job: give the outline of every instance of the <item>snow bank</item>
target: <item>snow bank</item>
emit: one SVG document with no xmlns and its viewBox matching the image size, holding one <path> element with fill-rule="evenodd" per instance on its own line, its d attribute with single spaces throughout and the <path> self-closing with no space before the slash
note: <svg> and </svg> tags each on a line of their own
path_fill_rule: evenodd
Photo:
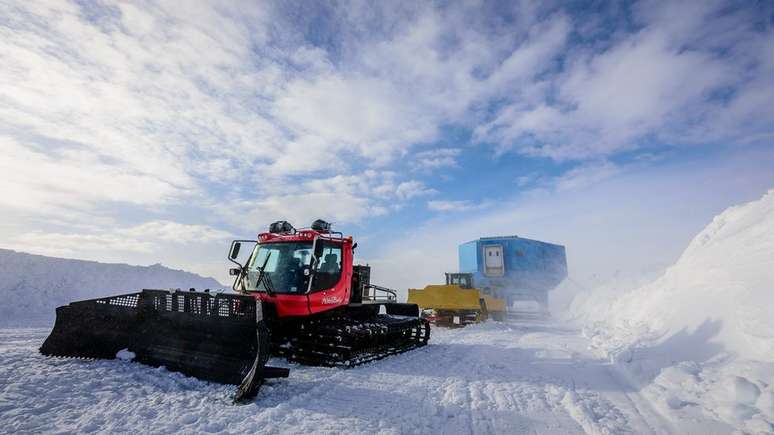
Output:
<svg viewBox="0 0 774 435">
<path fill-rule="evenodd" d="M 774 316 L 771 311 L 774 306 L 774 189 L 757 201 L 730 208 L 719 215 L 701 232 L 695 237 L 678 261 L 659 278 L 630 292 L 621 294 L 624 289 L 607 287 L 576 297 L 570 308 L 574 316 L 604 335 L 601 345 L 614 346 L 607 349 L 643 344 L 652 344 L 680 334 L 700 333 L 696 339 L 722 346 L 725 350 L 746 358 L 774 362 Z M 697 348 L 684 351 L 686 356 L 706 350 L 702 343 L 695 343 Z"/>
<path fill-rule="evenodd" d="M 221 284 L 215 280 L 184 271 L 170 269 L 158 264 L 146 267 L 57 258 L 23 253 L 10 250 L 0 249 L 0 296 L 3 302 L 0 306 L 0 325 L 6 326 L 19 325 L 44 324 L 53 320 L 56 307 L 77 300 L 137 291 L 143 288 L 223 288 Z"/>
<path fill-rule="evenodd" d="M 667 413 L 683 412 L 696 406 L 718 419 L 753 432 L 772 430 L 774 422 L 771 401 L 774 396 L 774 246 L 774 189 L 759 200 L 727 209 L 694 238 L 677 262 L 656 280 L 627 292 L 625 288 L 607 286 L 576 296 L 570 307 L 570 315 L 582 324 L 594 347 L 604 352 L 623 367 Z"/>
</svg>

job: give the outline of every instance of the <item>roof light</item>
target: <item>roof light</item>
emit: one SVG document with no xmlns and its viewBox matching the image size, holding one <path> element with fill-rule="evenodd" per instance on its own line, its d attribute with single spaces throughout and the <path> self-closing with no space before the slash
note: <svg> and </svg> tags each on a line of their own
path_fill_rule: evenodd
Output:
<svg viewBox="0 0 774 435">
<path fill-rule="evenodd" d="M 276 221 L 269 226 L 269 232 L 277 234 L 280 233 L 288 233 L 295 232 L 295 228 L 287 221 Z"/>
<path fill-rule="evenodd" d="M 331 224 L 321 219 L 317 219 L 312 223 L 311 228 L 316 231 L 321 232 L 330 232 L 331 228 Z"/>
</svg>

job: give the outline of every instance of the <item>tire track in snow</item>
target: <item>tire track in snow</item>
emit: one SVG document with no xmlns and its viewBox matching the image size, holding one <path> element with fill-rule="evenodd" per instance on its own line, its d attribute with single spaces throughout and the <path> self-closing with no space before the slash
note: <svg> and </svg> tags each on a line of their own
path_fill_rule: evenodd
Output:
<svg viewBox="0 0 774 435">
<path fill-rule="evenodd" d="M 677 433 L 676 432 L 670 421 L 661 414 L 643 395 L 638 392 L 631 393 L 624 391 L 624 395 L 631 405 L 632 409 L 634 409 L 642 419 L 650 428 L 652 433 L 661 434 Z M 627 385 L 638 391 L 642 388 L 636 384 L 633 379 L 629 379 L 626 375 L 613 365 L 608 366 L 609 375 L 618 382 L 623 385 Z"/>
<path fill-rule="evenodd" d="M 469 432 L 476 433 L 528 432 L 541 433 L 554 430 L 566 433 L 579 432 L 580 428 L 570 416 L 554 413 L 558 408 L 549 404 L 543 385 L 544 381 L 518 368 L 530 359 L 525 354 L 507 351 L 516 341 L 520 334 L 503 324 L 485 325 L 470 327 L 467 331 L 457 330 L 448 332 L 448 336 L 444 336 L 442 345 L 450 347 L 469 345 L 471 351 L 463 352 L 449 351 L 446 360 L 452 359 L 456 361 L 445 373 L 451 378 L 434 393 L 442 398 L 441 402 L 452 402 L 469 411 Z M 460 385 L 466 385 L 467 403 L 457 399 Z M 469 333 L 479 329 L 485 329 L 481 332 Z"/>
</svg>

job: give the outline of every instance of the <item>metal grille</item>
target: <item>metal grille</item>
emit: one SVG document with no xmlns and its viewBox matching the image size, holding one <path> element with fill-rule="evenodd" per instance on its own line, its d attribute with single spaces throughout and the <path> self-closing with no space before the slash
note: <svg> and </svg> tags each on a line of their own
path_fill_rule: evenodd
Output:
<svg viewBox="0 0 774 435">
<path fill-rule="evenodd" d="M 144 290 L 142 296 L 145 306 L 151 307 L 158 312 L 181 312 L 205 316 L 234 317 L 242 317 L 254 314 L 256 300 L 250 297 L 237 295 L 219 294 L 214 296 L 206 293 L 179 291 L 170 292 L 159 290 Z"/>
<path fill-rule="evenodd" d="M 229 315 L 232 310 L 231 304 L 230 303 L 227 303 L 223 304 L 219 304 L 217 307 L 217 315 L 226 317 L 229 316 Z"/>
<path fill-rule="evenodd" d="M 104 304 L 114 306 L 119 306 L 132 308 L 136 308 L 138 304 L 139 298 L 139 294 L 135 293 L 135 294 L 122 295 L 95 300 L 99 304 Z"/>
</svg>

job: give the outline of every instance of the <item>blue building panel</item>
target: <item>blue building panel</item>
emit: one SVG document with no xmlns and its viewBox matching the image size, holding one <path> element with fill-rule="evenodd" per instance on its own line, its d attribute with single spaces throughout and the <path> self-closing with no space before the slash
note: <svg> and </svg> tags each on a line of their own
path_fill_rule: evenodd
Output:
<svg viewBox="0 0 774 435">
<path fill-rule="evenodd" d="M 548 298 L 548 291 L 556 287 L 567 275 L 566 255 L 564 246 L 513 236 L 487 237 L 475 240 L 459 245 L 459 271 L 463 273 L 473 273 L 476 287 L 487 290 L 506 298 L 509 303 L 520 300 L 531 300 L 546 305 Z M 487 247 L 499 256 L 502 252 L 502 268 L 487 268 L 485 258 Z"/>
<path fill-rule="evenodd" d="M 470 242 L 459 245 L 458 254 L 459 252 L 459 272 L 464 273 L 476 273 L 478 270 L 479 257 L 478 259 L 478 246 L 477 241 Z"/>
</svg>

